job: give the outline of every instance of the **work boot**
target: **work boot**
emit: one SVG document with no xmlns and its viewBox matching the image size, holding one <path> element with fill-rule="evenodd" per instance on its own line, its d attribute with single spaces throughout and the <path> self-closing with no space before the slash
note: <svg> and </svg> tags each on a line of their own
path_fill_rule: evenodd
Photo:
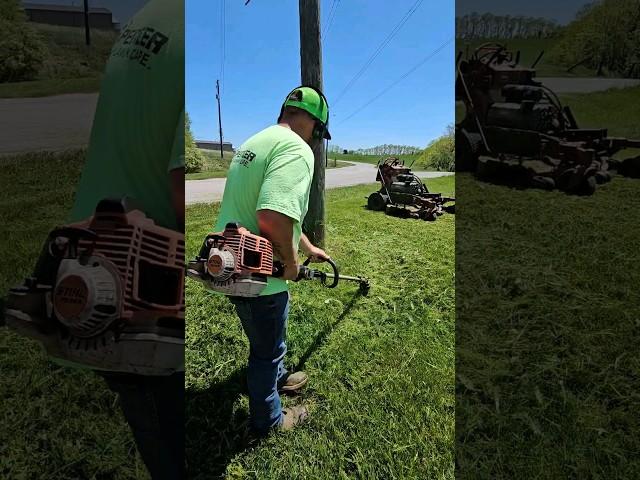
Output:
<svg viewBox="0 0 640 480">
<path fill-rule="evenodd" d="M 290 430 L 306 421 L 309 415 L 308 409 L 304 406 L 293 406 L 295 407 L 286 408 L 282 410 L 283 418 L 282 424 L 280 426 L 280 430 L 286 431 Z"/>
<path fill-rule="evenodd" d="M 308 375 L 304 372 L 297 372 L 290 374 L 278 383 L 278 390 L 283 393 L 296 393 L 306 385 L 308 381 Z"/>
</svg>

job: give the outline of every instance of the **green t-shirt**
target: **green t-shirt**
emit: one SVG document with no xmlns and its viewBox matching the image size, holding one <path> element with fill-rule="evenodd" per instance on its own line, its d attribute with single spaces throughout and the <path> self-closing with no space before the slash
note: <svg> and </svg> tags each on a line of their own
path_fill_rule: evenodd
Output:
<svg viewBox="0 0 640 480">
<path fill-rule="evenodd" d="M 254 234 L 259 234 L 256 211 L 261 210 L 270 210 L 279 212 L 294 220 L 294 246 L 298 245 L 302 233 L 301 226 L 307 211 L 309 194 L 314 166 L 314 155 L 308 144 L 299 136 L 288 128 L 276 125 L 263 130 L 250 138 L 240 147 L 233 157 L 228 171 L 225 189 L 215 231 L 222 231 L 228 222 L 238 222 Z M 269 295 L 288 290 L 287 281 L 269 277 L 267 286 L 260 295 Z"/>
<path fill-rule="evenodd" d="M 74 222 L 85 219 L 92 215 L 98 202 L 105 198 L 131 197 L 158 225 L 179 231 L 173 205 L 169 172 L 184 165 L 184 2 L 173 0 L 151 0 L 124 27 L 112 49 L 101 85 L 86 162 L 76 193 L 69 221 Z M 88 367 L 67 360 L 52 358 L 58 364 L 83 368 Z"/>
<path fill-rule="evenodd" d="M 151 0 L 123 28 L 111 52 L 102 82 L 90 140 L 86 164 L 78 186 L 70 221 L 79 221 L 92 215 L 98 202 L 105 198 L 131 197 L 158 225 L 179 230 L 172 201 L 169 171 L 184 167 L 184 2 L 173 0 Z"/>
</svg>

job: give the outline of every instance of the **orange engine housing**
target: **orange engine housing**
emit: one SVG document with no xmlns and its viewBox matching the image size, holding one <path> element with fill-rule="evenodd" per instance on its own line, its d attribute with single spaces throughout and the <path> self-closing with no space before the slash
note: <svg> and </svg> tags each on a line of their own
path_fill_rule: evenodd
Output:
<svg viewBox="0 0 640 480">
<path fill-rule="evenodd" d="M 70 227 L 87 228 L 97 233 L 97 239 L 81 239 L 78 244 L 79 250 L 89 250 L 106 258 L 116 266 L 122 280 L 124 303 L 123 301 L 121 316 L 125 318 L 138 311 L 156 311 L 174 315 L 183 320 L 185 311 L 184 286 L 184 275 L 185 249 L 184 234 L 157 225 L 140 210 L 135 209 L 130 211 L 96 211 L 92 217 L 85 221 L 70 225 Z"/>
<path fill-rule="evenodd" d="M 207 269 L 212 275 L 222 274 L 224 269 L 229 268 L 228 274 L 244 275 L 248 274 L 271 275 L 273 270 L 273 249 L 271 243 L 263 237 L 253 234 L 247 229 L 235 223 L 228 223 L 223 232 L 210 234 L 204 243 L 211 247 L 217 247 L 217 250 L 207 257 Z M 235 260 L 232 266 L 225 262 L 223 255 L 224 250 L 232 251 Z"/>
</svg>

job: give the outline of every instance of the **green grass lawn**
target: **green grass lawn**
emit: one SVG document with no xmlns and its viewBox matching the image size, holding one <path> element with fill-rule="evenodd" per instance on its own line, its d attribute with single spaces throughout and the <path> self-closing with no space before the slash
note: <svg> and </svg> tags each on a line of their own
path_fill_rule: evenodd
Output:
<svg viewBox="0 0 640 480">
<path fill-rule="evenodd" d="M 502 44 L 506 44 L 507 48 L 515 53 L 520 49 L 521 53 L 520 63 L 524 66 L 530 67 L 542 51 L 546 52 L 536 67 L 537 76 L 544 77 L 569 77 L 573 76 L 580 77 L 588 77 L 595 76 L 596 72 L 583 66 L 577 67 L 569 73 L 567 70 L 572 65 L 560 65 L 554 62 L 552 50 L 558 40 L 554 38 L 548 38 L 546 39 L 481 39 L 468 41 L 462 40 L 456 40 L 456 50 L 463 52 L 463 59 L 466 58 L 467 48 L 470 56 L 476 48 L 485 43 L 492 43 L 497 42 Z"/>
<path fill-rule="evenodd" d="M 0 83 L 0 98 L 13 98 L 42 97 L 46 96 L 76 93 L 93 93 L 99 91 L 101 80 L 100 76 L 95 77 L 68 79 L 51 79 L 12 83 Z"/>
<path fill-rule="evenodd" d="M 580 128 L 609 128 L 609 135 L 640 139 L 640 123 L 638 119 L 638 107 L 640 96 L 640 86 L 621 89 L 611 89 L 607 91 L 584 94 L 565 94 L 561 96 L 562 103 L 571 107 Z"/>
<path fill-rule="evenodd" d="M 457 478 L 580 478 L 585 479 L 640 478 L 639 398 L 638 394 L 640 363 L 636 354 L 639 330 L 640 286 L 637 212 L 640 208 L 638 180 L 616 177 L 589 198 L 569 196 L 559 192 L 519 191 L 478 182 L 465 174 L 457 174 L 456 289 L 456 386 Z"/>
<path fill-rule="evenodd" d="M 190 173 L 185 175 L 186 180 L 200 180 L 212 178 L 226 178 L 229 166 L 233 153 L 231 152 L 224 152 L 224 160 L 221 156 L 219 151 L 206 150 L 201 149 L 205 160 L 202 168 L 200 172 Z M 348 167 L 352 165 L 351 163 L 342 161 L 337 161 L 335 165 L 334 162 L 331 158 L 327 169 Z"/>
<path fill-rule="evenodd" d="M 226 473 L 228 478 L 284 479 L 289 478 L 327 479 L 350 478 L 409 479 L 453 478 L 454 460 L 454 244 L 455 216 L 445 215 L 434 223 L 400 219 L 364 209 L 365 198 L 377 185 L 332 189 L 327 195 L 327 250 L 338 262 L 344 274 L 366 274 L 373 282 L 369 297 L 356 296 L 356 286 L 345 283 L 332 292 L 312 282 L 293 284 L 289 324 L 287 365 L 300 366 L 310 374 L 310 384 L 301 399 L 285 398 L 285 406 L 304 401 L 311 409 L 310 423 L 292 432 L 275 434 L 260 443 L 249 443 L 246 434 L 248 403 L 244 378 L 248 352 L 246 340 L 230 303 L 223 297 L 206 292 L 197 282 L 187 281 L 187 450 L 191 479 L 210 479 Z M 218 204 L 200 204 L 187 208 L 187 255 L 195 255 L 205 234 L 210 230 L 218 211 Z M 429 189 L 454 194 L 453 177 L 428 180 Z"/>
<path fill-rule="evenodd" d="M 2 427 L 0 431 L 0 479 L 148 479 L 143 463 L 137 456 L 133 439 L 116 402 L 116 398 L 94 373 L 59 367 L 49 362 L 38 344 L 0 327 L 0 397 L 2 401 Z M 47 234 L 55 226 L 64 223 L 73 200 L 73 195 L 84 161 L 84 151 L 75 151 L 59 154 L 33 154 L 16 157 L 2 157 L 0 161 L 0 189 L 3 193 L 0 203 L 2 255 L 0 261 L 0 297 L 4 298 L 8 288 L 20 283 L 32 270 Z"/>
<path fill-rule="evenodd" d="M 638 181 L 620 177 L 598 188 L 594 196 L 582 198 L 535 190 L 519 191 L 475 181 L 467 174 L 457 174 L 456 296 L 457 458 L 459 478 L 637 478 L 640 474 L 638 427 L 638 358 L 630 353 L 637 351 L 639 291 L 637 235 Z M 610 135 L 640 138 L 636 102 L 640 87 L 587 94 L 562 95 L 563 103 L 571 106 L 580 127 L 608 127 Z"/>
<path fill-rule="evenodd" d="M 92 46 L 86 47 L 84 28 L 76 27 L 68 27 L 31 23 L 46 45 L 47 51 L 44 62 L 38 73 L 37 78 L 33 81 L 0 84 L 0 98 L 35 97 L 71 93 L 87 93 L 99 91 L 100 81 L 107 60 L 118 33 L 114 31 L 96 29 L 92 29 Z"/>
</svg>

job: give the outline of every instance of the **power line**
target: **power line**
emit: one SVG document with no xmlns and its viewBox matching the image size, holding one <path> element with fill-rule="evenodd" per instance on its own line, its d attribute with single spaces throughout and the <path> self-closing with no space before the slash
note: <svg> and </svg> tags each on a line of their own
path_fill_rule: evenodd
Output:
<svg viewBox="0 0 640 480">
<path fill-rule="evenodd" d="M 398 79 L 379 93 L 374 97 L 363 105 L 350 115 L 343 120 L 337 125 L 343 124 L 372 103 L 408 76 L 424 64 L 442 50 L 450 43 L 455 39 L 451 38 L 448 40 L 433 51 L 422 60 L 419 63 L 409 70 Z"/>
<path fill-rule="evenodd" d="M 324 32 L 322 35 L 323 40 L 327 35 L 332 25 L 334 17 L 335 17 L 335 12 L 337 11 L 337 7 L 340 0 L 334 0 L 332 4 Z"/>
<path fill-rule="evenodd" d="M 225 0 L 220 1 L 221 9 L 221 25 L 220 29 L 221 33 L 221 59 L 220 74 L 221 82 L 223 86 L 223 92 L 225 84 L 224 77 L 224 69 L 226 57 L 226 15 Z"/>
<path fill-rule="evenodd" d="M 360 78 L 382 51 L 391 41 L 393 39 L 419 7 L 424 0 L 417 0 L 405 14 L 374 52 L 365 63 L 358 72 L 354 75 L 343 89 L 333 101 L 334 107 L 338 102 L 357 80 Z"/>
</svg>

